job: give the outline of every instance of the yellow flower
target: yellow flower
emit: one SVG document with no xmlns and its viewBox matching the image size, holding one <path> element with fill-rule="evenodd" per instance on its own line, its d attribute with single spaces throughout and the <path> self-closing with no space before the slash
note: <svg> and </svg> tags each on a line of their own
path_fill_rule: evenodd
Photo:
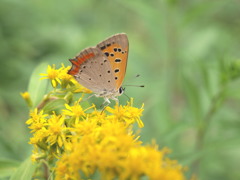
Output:
<svg viewBox="0 0 240 180">
<path fill-rule="evenodd" d="M 40 159 L 43 158 L 44 158 L 45 154 L 37 151 L 35 148 L 32 152 L 31 159 L 34 163 L 35 162 Z"/>
<path fill-rule="evenodd" d="M 105 112 L 106 111 L 98 111 L 94 105 L 93 109 L 94 107 L 94 111 L 89 114 L 88 115 L 88 120 L 91 119 L 89 120 L 97 122 L 98 125 L 100 125 L 104 123 L 105 121 L 106 123 L 107 116 Z"/>
<path fill-rule="evenodd" d="M 26 122 L 26 124 L 30 125 L 31 124 L 40 123 L 44 123 L 46 122 L 45 118 L 49 115 L 45 114 L 43 114 L 43 110 L 39 112 L 38 113 L 38 109 L 36 107 L 34 110 L 29 113 L 30 119 L 29 118 Z"/>
<path fill-rule="evenodd" d="M 51 147 L 54 144 L 58 144 L 59 147 L 62 147 L 64 142 L 66 138 L 65 133 L 67 131 L 67 127 L 65 127 L 65 117 L 61 115 L 57 115 L 54 113 L 48 120 L 46 124 L 47 126 L 47 137 L 48 135 L 46 142 L 48 142 Z"/>
<path fill-rule="evenodd" d="M 73 125 L 72 132 L 76 133 L 76 134 L 81 136 L 89 134 L 93 132 L 93 130 L 97 129 L 100 126 L 98 126 L 96 121 L 95 120 L 97 119 L 92 119 L 86 118 L 86 120 L 82 121 L 75 121 L 75 124 Z"/>
<path fill-rule="evenodd" d="M 73 76 L 68 74 L 68 72 L 70 68 L 70 66 L 65 67 L 65 65 L 63 64 L 61 64 L 62 66 L 60 70 L 59 75 L 60 79 L 68 81 L 74 78 L 73 77 Z"/>
<path fill-rule="evenodd" d="M 52 66 L 48 65 L 47 72 L 48 73 L 40 73 L 41 76 L 45 76 L 40 79 L 50 79 L 53 87 L 56 88 L 58 84 L 60 84 L 62 88 L 67 88 L 71 91 L 75 93 L 92 93 L 92 91 L 86 88 L 77 82 L 73 77 L 73 76 L 68 74 L 68 72 L 70 68 L 70 66 L 65 67 L 63 63 L 62 66 L 62 67 L 58 69 L 56 69 L 54 63 Z"/>
<path fill-rule="evenodd" d="M 58 76 L 61 81 L 61 84 L 62 88 L 66 88 L 69 83 L 72 82 L 73 78 L 74 80 L 73 76 L 68 74 L 68 72 L 70 68 L 70 66 L 66 67 L 65 67 L 63 63 L 62 66 L 59 71 L 59 75 Z"/>
<path fill-rule="evenodd" d="M 49 64 L 47 70 L 47 74 L 43 73 L 40 73 L 41 76 L 46 76 L 41 78 L 42 79 L 50 79 L 51 81 L 51 83 L 54 88 L 57 87 L 58 84 L 61 84 L 61 82 L 59 78 L 59 71 L 62 69 L 55 69 L 55 65 L 52 66 L 52 68 Z"/>
<path fill-rule="evenodd" d="M 69 106 L 68 104 L 65 104 L 66 109 L 64 110 L 62 110 L 64 115 L 69 116 L 76 120 L 76 122 L 78 122 L 80 118 L 84 118 L 86 115 L 85 111 L 86 111 L 94 107 L 95 106 L 92 106 L 84 110 L 80 104 L 78 103 L 81 101 L 81 97 L 79 100 L 75 102 L 73 106 Z"/>
<path fill-rule="evenodd" d="M 41 121 L 39 122 L 34 123 L 29 126 L 29 129 L 32 129 L 31 133 L 41 130 L 44 126 L 45 128 L 46 122 L 42 121 Z"/>
<path fill-rule="evenodd" d="M 25 93 L 20 93 L 24 100 L 25 99 L 29 99 L 30 98 L 30 94 L 27 92 L 23 92 Z"/>
<path fill-rule="evenodd" d="M 128 126 L 132 124 L 136 121 L 137 122 L 139 127 L 142 128 L 144 125 L 140 118 L 140 117 L 142 114 L 143 109 L 144 105 L 139 109 L 134 107 L 132 107 L 133 103 L 133 99 L 132 97 L 126 106 L 119 105 L 121 106 L 116 105 L 114 110 L 112 107 L 107 107 L 106 110 L 114 115 L 110 116 L 112 120 L 116 119 L 120 121 L 122 121 L 126 123 L 126 126 Z"/>
<path fill-rule="evenodd" d="M 40 144 L 37 144 L 42 142 L 44 143 L 45 140 L 44 139 L 48 136 L 47 132 L 48 132 L 46 128 L 44 127 L 43 127 L 37 131 L 32 135 L 34 136 L 30 138 L 30 140 L 29 144 L 38 145 Z"/>
<path fill-rule="evenodd" d="M 80 180 L 78 177 L 78 175 L 73 176 L 71 170 L 69 169 L 67 164 L 63 161 L 58 161 L 58 165 L 56 169 L 56 180 L 75 180 L 79 179 Z"/>
</svg>

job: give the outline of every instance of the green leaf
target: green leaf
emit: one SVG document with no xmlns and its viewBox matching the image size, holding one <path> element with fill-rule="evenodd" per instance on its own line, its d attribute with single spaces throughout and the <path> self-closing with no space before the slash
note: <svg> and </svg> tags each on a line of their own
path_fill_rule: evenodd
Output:
<svg viewBox="0 0 240 180">
<path fill-rule="evenodd" d="M 55 99 L 57 100 L 53 100 L 49 102 L 45 105 L 43 109 L 45 113 L 49 113 L 53 111 L 57 111 L 65 108 L 64 104 L 67 102 L 63 99 Z"/>
<path fill-rule="evenodd" d="M 34 164 L 31 160 L 31 158 L 29 158 L 25 160 L 15 172 L 11 177 L 10 180 L 31 180 L 37 166 L 37 163 Z"/>
<path fill-rule="evenodd" d="M 28 92 L 30 93 L 30 97 L 31 97 L 33 103 L 33 107 L 36 107 L 39 103 L 43 97 L 46 91 L 47 85 L 48 85 L 48 81 L 46 80 L 40 80 L 40 73 L 45 73 L 47 69 L 47 64 L 45 63 L 43 63 L 36 67 L 36 68 L 33 72 L 31 76 L 30 81 L 28 87 Z"/>
<path fill-rule="evenodd" d="M 0 159 L 0 178 L 8 177 L 8 176 L 12 175 L 14 171 L 18 168 L 20 163 L 17 161 L 16 161 L 9 159 Z"/>
</svg>

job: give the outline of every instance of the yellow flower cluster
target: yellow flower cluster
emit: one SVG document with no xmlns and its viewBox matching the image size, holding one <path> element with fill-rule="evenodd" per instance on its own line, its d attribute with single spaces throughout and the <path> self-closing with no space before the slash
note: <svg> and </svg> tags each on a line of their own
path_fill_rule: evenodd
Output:
<svg viewBox="0 0 240 180">
<path fill-rule="evenodd" d="M 159 151 L 155 144 L 144 146 L 132 128 L 133 124 L 136 122 L 141 129 L 144 125 L 140 118 L 141 118 L 143 110 L 143 104 L 141 108 L 133 107 L 133 101 L 132 97 L 126 106 L 116 104 L 114 107 L 107 107 L 101 111 L 97 110 L 94 104 L 86 106 L 86 102 L 83 103 L 81 98 L 74 102 L 62 94 L 56 94 L 56 88 L 59 88 L 59 92 L 67 93 L 90 92 L 77 83 L 72 77 L 67 74 L 69 67 L 62 66 L 60 69 L 55 69 L 55 66 L 48 66 L 47 74 L 40 74 L 46 76 L 42 79 L 49 79 L 55 91 L 46 95 L 47 97 L 54 96 L 54 98 L 43 99 L 41 105 L 30 111 L 30 118 L 25 122 L 31 130 L 32 136 L 29 143 L 34 146 L 32 157 L 33 161 L 38 162 L 42 159 L 46 162 L 52 171 L 53 177 L 58 180 L 97 179 L 100 175 L 102 180 L 111 180 L 115 179 L 126 180 L 126 179 L 137 180 L 143 177 L 153 180 L 184 180 L 183 167 L 176 162 L 165 157 L 168 152 L 167 148 Z M 50 101 L 60 102 L 55 99 L 62 99 L 66 102 L 64 107 L 48 110 Z M 30 98 L 29 93 L 23 93 L 22 97 L 26 99 Z"/>
<path fill-rule="evenodd" d="M 88 89 L 79 84 L 72 76 L 67 73 L 69 71 L 70 67 L 71 66 L 65 67 L 63 63 L 62 66 L 62 67 L 58 69 L 56 69 L 55 65 L 50 66 L 48 64 L 47 73 L 42 73 L 39 75 L 44 76 L 40 79 L 48 79 L 50 80 L 53 87 L 55 88 L 59 85 L 61 85 L 61 88 L 73 88 L 73 92 L 81 92 L 86 93 L 90 93 L 92 92 Z"/>
<path fill-rule="evenodd" d="M 85 109 L 80 105 L 81 98 L 80 100 L 76 101 L 73 106 L 65 104 L 66 109 L 62 109 L 61 113 L 57 115 L 55 111 L 51 114 L 44 114 L 42 109 L 39 113 L 37 108 L 30 112 L 30 118 L 26 122 L 29 126 L 29 128 L 33 134 L 33 136 L 30 140 L 30 144 L 32 144 L 36 147 L 35 151 L 39 148 L 45 151 L 51 149 L 50 154 L 45 154 L 51 159 L 55 157 L 59 157 L 59 152 L 63 152 L 65 147 L 64 146 L 71 142 L 73 135 L 79 134 L 83 135 L 94 127 L 88 123 L 92 120 L 97 124 L 94 125 L 100 125 L 106 121 L 113 123 L 121 122 L 127 128 L 136 121 L 142 126 L 143 122 L 139 119 L 143 110 L 142 108 L 140 109 L 132 107 L 132 103 L 127 103 L 129 104 L 123 107 L 114 106 L 116 108 L 107 108 L 106 111 L 112 113 L 107 115 L 106 112 L 100 112 L 96 109 L 94 105 Z M 115 113 L 119 109 L 126 109 L 119 114 Z M 85 112 L 90 109 L 93 109 L 91 113 Z M 34 155 L 34 157 L 40 157 L 35 155 Z"/>
<path fill-rule="evenodd" d="M 182 167 L 178 165 L 176 161 L 172 161 L 164 157 L 168 151 L 166 149 L 159 151 L 156 146 L 142 146 L 138 138 L 133 132 L 131 128 L 127 128 L 125 123 L 118 121 L 113 122 L 106 120 L 108 119 L 102 120 L 100 124 L 98 120 L 94 118 L 90 118 L 80 122 L 76 127 L 77 130 L 72 142 L 72 147 L 64 153 L 61 159 L 57 162 L 56 173 L 56 179 L 59 180 L 65 179 L 69 180 L 80 179 L 87 179 L 97 172 L 101 173 L 101 179 L 106 180 L 111 180 L 117 178 L 121 180 L 126 180 L 128 179 L 137 180 L 144 176 L 145 176 L 152 180 L 183 180 L 184 178 L 182 171 Z"/>
<path fill-rule="evenodd" d="M 37 109 L 30 113 L 30 119 L 26 122 L 32 131 L 33 135 L 29 142 L 35 146 L 33 158 L 59 159 L 56 168 L 56 179 L 60 180 L 65 179 L 69 180 L 73 179 L 84 179 L 84 177 L 89 177 L 98 171 L 104 180 L 110 180 L 117 177 L 122 180 L 127 179 L 138 179 L 143 176 L 147 176 L 151 179 L 156 180 L 162 179 L 163 180 L 183 180 L 184 178 L 182 171 L 182 167 L 175 162 L 165 158 L 165 154 L 169 151 L 165 150 L 159 151 L 156 146 L 143 146 L 138 139 L 139 137 L 134 134 L 131 125 L 137 121 L 140 127 L 144 125 L 140 119 L 143 109 L 132 107 L 132 99 L 126 106 L 116 106 L 113 108 L 107 107 L 105 112 L 100 112 L 93 106 L 84 110 L 78 101 L 72 106 L 66 105 L 66 109 L 63 109 L 61 114 L 57 115 L 54 113 L 50 115 L 42 113 L 43 111 L 38 112 Z M 85 112 L 90 109 L 92 112 Z"/>
</svg>

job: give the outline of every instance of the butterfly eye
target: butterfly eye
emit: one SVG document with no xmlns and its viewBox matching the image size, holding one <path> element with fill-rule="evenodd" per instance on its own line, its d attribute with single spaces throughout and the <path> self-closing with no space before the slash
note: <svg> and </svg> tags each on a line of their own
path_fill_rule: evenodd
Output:
<svg viewBox="0 0 240 180">
<path fill-rule="evenodd" d="M 120 87 L 119 90 L 119 94 L 122 94 L 124 92 L 125 88 Z"/>
</svg>

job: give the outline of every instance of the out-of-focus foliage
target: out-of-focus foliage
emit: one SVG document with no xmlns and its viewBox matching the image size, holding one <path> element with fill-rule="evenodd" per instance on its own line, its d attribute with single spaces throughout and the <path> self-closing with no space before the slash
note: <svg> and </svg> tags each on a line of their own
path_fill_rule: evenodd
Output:
<svg viewBox="0 0 240 180">
<path fill-rule="evenodd" d="M 36 66 L 42 62 L 49 64 L 61 64 L 70 65 L 68 59 L 72 57 L 85 47 L 92 46 L 111 35 L 120 32 L 127 32 L 130 43 L 130 50 L 128 66 L 125 84 L 145 84 L 145 89 L 127 87 L 126 92 L 128 96 L 134 97 L 136 104 L 146 103 L 143 119 L 145 126 L 142 132 L 142 142 L 148 142 L 154 138 L 161 147 L 166 146 L 172 149 L 172 158 L 179 160 L 183 165 L 187 165 L 189 177 L 194 174 L 200 179 L 223 180 L 227 179 L 231 180 L 240 179 L 238 167 L 240 155 L 240 82 L 239 78 L 240 40 L 240 2 L 236 0 L 180 0 L 164 0 L 134 1 L 123 0 L 101 1 L 95 0 L 67 1 L 1 0 L 0 5 L 0 145 L 0 163 L 2 168 L 7 161 L 4 173 L 0 173 L 0 177 L 7 177 L 16 167 L 21 162 L 31 154 L 31 146 L 27 144 L 30 135 L 25 124 L 28 111 L 26 106 L 19 94 L 27 89 L 30 76 Z M 93 102 L 103 103 L 101 99 L 92 98 Z M 123 104 L 128 99 L 123 95 L 120 99 Z M 141 74 L 140 78 L 133 78 L 137 74 Z"/>
</svg>

